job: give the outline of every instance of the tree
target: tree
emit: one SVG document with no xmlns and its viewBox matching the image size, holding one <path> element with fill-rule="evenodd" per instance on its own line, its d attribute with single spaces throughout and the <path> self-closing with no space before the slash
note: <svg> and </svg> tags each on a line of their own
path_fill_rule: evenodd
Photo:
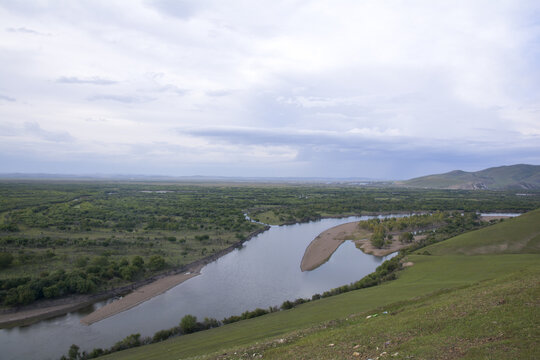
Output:
<svg viewBox="0 0 540 360">
<path fill-rule="evenodd" d="M 384 225 L 379 224 L 373 229 L 373 233 L 370 240 L 372 245 L 377 248 L 382 248 L 385 244 L 385 238 L 386 234 Z"/>
<path fill-rule="evenodd" d="M 21 285 L 17 287 L 18 297 L 18 303 L 21 304 L 25 305 L 30 303 L 36 300 L 36 295 L 34 291 L 27 285 Z"/>
<path fill-rule="evenodd" d="M 80 357 L 79 346 L 72 344 L 68 352 L 68 356 L 70 360 L 75 360 L 79 358 Z"/>
<path fill-rule="evenodd" d="M 187 334 L 195 332 L 197 328 L 197 317 L 189 314 L 184 316 L 181 320 L 180 325 L 181 330 L 183 334 Z"/>
<path fill-rule="evenodd" d="M 399 238 L 402 243 L 410 243 L 413 241 L 414 237 L 412 233 L 408 232 L 403 232 L 405 233 L 401 233 Z"/>
<path fill-rule="evenodd" d="M 6 268 L 10 266 L 13 260 L 13 256 L 10 253 L 0 252 L 0 269 Z"/>
<path fill-rule="evenodd" d="M 119 272 L 122 279 L 130 281 L 134 278 L 135 273 L 137 272 L 138 268 L 133 266 L 124 266 L 120 268 Z"/>
<path fill-rule="evenodd" d="M 294 307 L 294 305 L 291 301 L 287 300 L 282 303 L 281 308 L 282 310 L 286 310 L 290 309 Z"/>
<path fill-rule="evenodd" d="M 140 268 L 142 269 L 144 265 L 144 261 L 141 256 L 135 256 L 132 260 L 132 265 L 138 268 Z"/>
<path fill-rule="evenodd" d="M 156 255 L 152 255 L 149 260 L 148 267 L 153 271 L 155 271 L 163 269 L 165 266 L 165 261 L 162 256 Z"/>
</svg>

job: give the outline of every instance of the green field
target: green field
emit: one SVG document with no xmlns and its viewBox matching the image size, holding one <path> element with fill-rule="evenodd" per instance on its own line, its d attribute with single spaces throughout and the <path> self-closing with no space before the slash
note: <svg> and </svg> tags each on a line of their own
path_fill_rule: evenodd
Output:
<svg viewBox="0 0 540 360">
<path fill-rule="evenodd" d="M 291 310 L 283 311 L 158 343 L 109 355 L 106 359 L 174 359 L 195 357 L 200 358 L 251 358 L 261 355 L 265 358 L 317 359 L 338 358 L 374 358 L 386 351 L 388 358 L 404 359 L 503 358 L 533 359 L 540 356 L 536 343 L 540 336 L 538 325 L 540 258 L 535 244 L 540 226 L 540 209 L 515 219 L 509 220 L 433 245 L 421 250 L 440 255 L 408 255 L 406 261 L 411 261 L 415 265 L 400 272 L 398 279 L 375 287 L 355 291 L 307 303 Z M 491 245 L 493 240 L 499 248 L 513 249 L 511 254 L 483 251 L 483 255 L 463 255 Z M 376 313 L 380 315 L 369 320 L 365 317 Z"/>
</svg>

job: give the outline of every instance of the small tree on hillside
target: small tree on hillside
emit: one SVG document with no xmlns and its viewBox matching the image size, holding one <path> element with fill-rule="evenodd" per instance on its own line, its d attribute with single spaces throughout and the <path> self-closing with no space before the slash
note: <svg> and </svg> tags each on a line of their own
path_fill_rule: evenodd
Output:
<svg viewBox="0 0 540 360">
<path fill-rule="evenodd" d="M 197 328 L 197 318 L 194 316 L 189 314 L 184 316 L 181 320 L 180 325 L 181 330 L 183 334 L 187 334 L 195 332 Z"/>
</svg>

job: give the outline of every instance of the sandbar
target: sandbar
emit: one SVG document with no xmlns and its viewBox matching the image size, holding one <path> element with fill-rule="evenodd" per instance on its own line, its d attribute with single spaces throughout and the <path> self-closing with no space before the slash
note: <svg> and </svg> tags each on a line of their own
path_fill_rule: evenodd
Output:
<svg viewBox="0 0 540 360">
<path fill-rule="evenodd" d="M 333 227 L 324 231 L 315 238 L 307 247 L 300 265 L 301 271 L 309 271 L 318 267 L 328 260 L 328 259 L 345 240 L 352 239 L 355 234 L 363 230 L 358 228 L 358 222 L 350 222 Z M 367 235 L 368 233 L 364 231 Z"/>
<path fill-rule="evenodd" d="M 327 261 L 342 243 L 347 240 L 351 240 L 355 242 L 357 248 L 361 249 L 364 253 L 382 257 L 400 250 L 411 244 L 403 243 L 396 238 L 399 233 L 392 233 L 394 239 L 382 248 L 377 248 L 372 245 L 370 239 L 372 233 L 367 230 L 358 227 L 359 221 L 339 225 L 326 230 L 317 236 L 307 247 L 300 265 L 302 271 L 310 271 L 315 269 Z M 424 235 L 415 235 L 414 242 L 426 236 Z"/>
<path fill-rule="evenodd" d="M 481 220 L 488 222 L 494 220 L 498 220 L 512 218 L 512 216 L 504 215 L 487 215 L 485 216 L 480 216 Z"/>
<path fill-rule="evenodd" d="M 132 308 L 158 295 L 163 293 L 172 288 L 195 276 L 199 275 L 203 265 L 199 265 L 198 267 L 191 269 L 187 272 L 168 276 L 159 279 L 151 283 L 136 289 L 127 295 L 104 306 L 91 313 L 80 320 L 84 324 L 89 325 Z"/>
<path fill-rule="evenodd" d="M 41 319 L 45 319 L 64 314 L 73 311 L 75 311 L 90 305 L 97 300 L 94 299 L 90 301 L 88 296 L 81 296 L 76 300 L 72 299 L 69 303 L 33 308 L 25 310 L 12 312 L 8 312 L 0 314 L 0 328 L 8 328 L 14 326 L 22 326 L 30 324 Z"/>
</svg>

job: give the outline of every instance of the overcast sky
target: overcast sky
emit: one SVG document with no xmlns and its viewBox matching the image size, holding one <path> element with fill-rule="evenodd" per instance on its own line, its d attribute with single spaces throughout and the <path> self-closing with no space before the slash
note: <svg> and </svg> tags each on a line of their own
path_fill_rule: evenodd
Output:
<svg viewBox="0 0 540 360">
<path fill-rule="evenodd" d="M 519 163 L 540 164 L 540 1 L 500 1 L 396 1 L 338 1 L 221 1 L 152 0 L 132 1 L 38 1 L 0 0 L 0 173 L 131 174 L 250 176 L 358 177 L 400 179 L 457 169 L 470 170 Z"/>
</svg>

